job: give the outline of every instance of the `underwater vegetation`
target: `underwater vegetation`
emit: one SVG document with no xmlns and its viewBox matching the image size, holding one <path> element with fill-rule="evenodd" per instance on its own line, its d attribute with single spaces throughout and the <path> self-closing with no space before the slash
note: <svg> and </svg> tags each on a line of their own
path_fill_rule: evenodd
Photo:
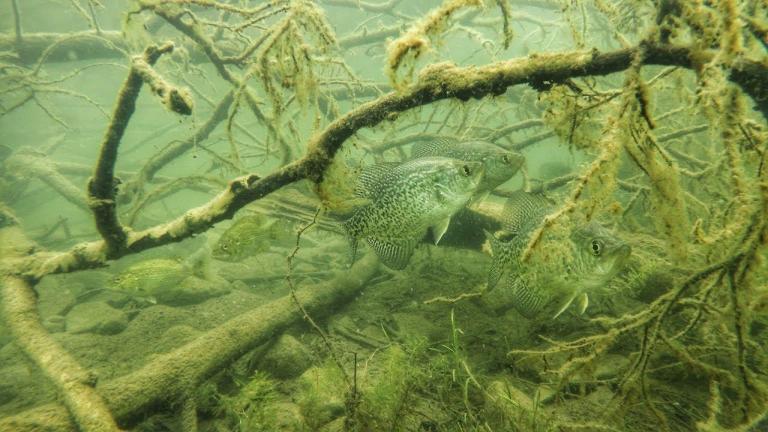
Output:
<svg viewBox="0 0 768 432">
<path fill-rule="evenodd" d="M 435 0 L 412 2 L 397 0 L 159 0 L 101 1 L 9 0 L 0 19 L 0 432 L 49 431 L 486 431 L 768 431 L 768 4 L 758 0 Z"/>
</svg>

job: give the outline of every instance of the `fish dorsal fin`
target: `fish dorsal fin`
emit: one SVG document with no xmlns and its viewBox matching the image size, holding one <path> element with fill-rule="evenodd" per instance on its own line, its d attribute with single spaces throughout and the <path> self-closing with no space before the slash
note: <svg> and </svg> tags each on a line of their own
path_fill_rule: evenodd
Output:
<svg viewBox="0 0 768 432">
<path fill-rule="evenodd" d="M 411 153 L 411 158 L 416 158 L 434 156 L 444 156 L 445 150 L 455 146 L 461 142 L 458 138 L 449 136 L 442 136 L 433 139 L 420 141 L 413 145 Z"/>
<path fill-rule="evenodd" d="M 371 247 L 372 247 L 383 264 L 392 269 L 397 270 L 401 270 L 406 267 L 415 249 L 416 240 L 412 239 L 379 239 L 371 237 L 366 239 Z"/>
<path fill-rule="evenodd" d="M 530 225 L 534 220 L 537 224 L 552 205 L 552 204 L 545 196 L 538 194 L 534 194 L 520 190 L 513 193 L 508 199 L 504 205 L 502 216 L 504 230 L 513 233 L 520 233 L 526 225 Z"/>
<path fill-rule="evenodd" d="M 393 169 L 399 165 L 397 162 L 381 162 L 371 165 L 365 166 L 358 177 L 357 180 L 354 191 L 355 196 L 359 198 L 371 198 L 374 193 L 382 182 L 385 176 L 390 173 Z"/>
<path fill-rule="evenodd" d="M 450 217 L 437 222 L 431 226 L 431 229 L 435 245 L 437 245 L 447 230 L 450 223 Z"/>
</svg>

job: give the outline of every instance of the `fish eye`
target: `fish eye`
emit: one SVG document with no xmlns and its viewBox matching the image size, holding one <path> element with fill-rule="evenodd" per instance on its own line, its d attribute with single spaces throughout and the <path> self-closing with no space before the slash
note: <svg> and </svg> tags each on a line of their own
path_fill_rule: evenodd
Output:
<svg viewBox="0 0 768 432">
<path fill-rule="evenodd" d="M 598 256 L 602 253 L 603 248 L 603 244 L 601 241 L 597 240 L 592 240 L 591 243 L 591 251 L 593 255 Z"/>
<path fill-rule="evenodd" d="M 469 176 L 471 173 L 471 171 L 468 165 L 463 165 L 462 170 L 464 176 Z"/>
<path fill-rule="evenodd" d="M 509 164 L 511 162 L 509 156 L 507 155 L 503 155 L 502 160 L 505 164 Z"/>
</svg>

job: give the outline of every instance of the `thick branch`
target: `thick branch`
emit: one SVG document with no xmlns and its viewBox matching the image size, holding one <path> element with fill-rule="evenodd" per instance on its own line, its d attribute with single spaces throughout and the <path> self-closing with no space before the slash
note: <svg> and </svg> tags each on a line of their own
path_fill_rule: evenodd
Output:
<svg viewBox="0 0 768 432">
<path fill-rule="evenodd" d="M 128 427 L 150 414 L 166 409 L 189 391 L 249 351 L 273 339 L 275 335 L 303 319 L 289 295 L 233 319 L 199 337 L 193 341 L 167 354 L 157 357 L 137 371 L 99 386 L 99 391 L 121 425 Z M 299 289 L 296 293 L 298 299 L 307 311 L 315 318 L 328 314 L 336 307 L 354 298 L 376 272 L 378 262 L 374 254 L 368 254 L 351 268 L 326 284 Z M 11 430 L 19 432 L 40 430 L 39 425 L 52 423 L 65 426 L 58 430 L 75 432 L 74 424 L 67 424 L 67 411 L 57 404 L 49 404 L 17 415 L 0 420 L 0 430 Z"/>
<path fill-rule="evenodd" d="M 311 140 L 306 156 L 261 179 L 254 175 L 243 177 L 232 181 L 226 190 L 205 205 L 189 211 L 174 221 L 140 232 L 131 234 L 125 250 L 103 256 L 104 242 L 94 242 L 78 246 L 67 253 L 38 253 L 16 264 L 17 271 L 33 277 L 40 277 L 45 274 L 71 271 L 103 265 L 104 260 L 178 241 L 204 231 L 217 222 L 230 218 L 243 206 L 293 182 L 306 178 L 319 182 L 342 144 L 360 129 L 377 125 L 385 120 L 394 120 L 402 112 L 443 99 L 454 98 L 465 100 L 503 93 L 510 86 L 527 83 L 538 86 L 548 82 L 560 82 L 567 78 L 594 75 L 605 75 L 626 69 L 630 64 L 638 47 L 603 53 L 595 51 L 541 55 L 495 63 L 487 66 L 462 68 L 446 64 L 430 66 L 422 73 L 420 82 L 405 92 L 399 93 L 392 92 L 360 106 L 333 122 Z M 768 66 L 741 59 L 734 64 L 730 78 L 755 100 L 768 117 L 768 79 L 760 79 L 768 74 Z M 711 54 L 699 52 L 694 54 L 690 48 L 664 45 L 645 47 L 644 64 L 692 66 L 711 60 Z"/>
<path fill-rule="evenodd" d="M 114 174 L 114 169 L 117 157 L 118 148 L 129 121 L 135 109 L 136 101 L 143 83 L 141 68 L 132 67 L 119 93 L 111 120 L 102 143 L 99 156 L 93 177 L 89 183 L 88 188 L 91 208 L 94 214 L 97 228 L 105 242 L 108 250 L 112 251 L 122 249 L 126 242 L 126 233 L 123 227 L 119 223 L 115 204 L 116 186 Z M 169 43 L 160 47 L 151 46 L 146 49 L 140 61 L 147 65 L 153 65 L 162 54 L 173 50 L 173 45 Z"/>
<path fill-rule="evenodd" d="M 3 313 L 7 326 L 13 335 L 15 341 L 22 350 L 56 387 L 67 410 L 72 414 L 80 430 L 87 432 L 98 432 L 117 431 L 118 429 L 109 411 L 95 390 L 96 378 L 81 367 L 44 329 L 37 313 L 36 295 L 30 285 L 20 277 L 8 276 L 2 282 Z"/>
<path fill-rule="evenodd" d="M 161 98 L 163 104 L 171 111 L 183 115 L 191 115 L 193 104 L 192 98 L 187 89 L 177 87 L 170 84 L 143 58 L 135 58 L 132 67 L 134 71 L 139 74 L 142 80 L 157 96 Z"/>
<path fill-rule="evenodd" d="M 387 38 L 397 36 L 402 30 L 401 26 L 395 25 L 396 26 L 386 27 L 378 30 L 370 31 L 364 29 L 356 33 L 343 37 L 338 40 L 338 44 L 340 48 L 348 49 L 358 46 L 376 43 L 383 43 Z"/>
<path fill-rule="evenodd" d="M 72 56 L 81 61 L 85 60 L 109 58 L 123 58 L 125 51 L 130 49 L 121 31 L 101 31 L 89 30 L 75 33 L 24 33 L 22 38 L 19 42 L 15 34 L 0 34 L 0 51 L 17 51 L 22 62 L 26 64 L 34 64 L 45 50 L 54 44 L 58 44 L 57 48 L 47 56 L 47 61 L 54 62 L 63 62 L 72 61 Z M 383 42 L 387 37 L 396 36 L 400 31 L 400 26 L 393 26 L 371 31 L 358 32 L 339 39 L 339 46 L 346 49 L 374 43 Z M 197 64 L 211 61 L 205 53 L 196 43 L 185 43 L 184 48 L 189 54 L 190 62 Z M 237 56 L 238 52 L 228 46 L 224 45 L 220 48 L 222 56 Z"/>
<path fill-rule="evenodd" d="M 69 410 L 80 430 L 87 432 L 100 432 L 117 431 L 118 429 L 109 411 L 100 397 L 94 389 L 96 378 L 85 370 L 50 336 L 41 323 L 37 308 L 37 296 L 27 280 L 9 274 L 5 264 L 9 259 L 24 253 L 27 248 L 35 247 L 21 232 L 21 228 L 10 219 L 12 215 L 3 213 L 3 218 L 11 221 L 0 229 L 0 257 L 3 267 L 0 271 L 0 299 L 2 299 L 2 316 L 15 342 L 22 351 L 42 372 L 55 386 L 66 409 L 61 410 L 67 416 Z M 4 428 L 0 426 L 0 430 L 15 430 Z"/>
</svg>

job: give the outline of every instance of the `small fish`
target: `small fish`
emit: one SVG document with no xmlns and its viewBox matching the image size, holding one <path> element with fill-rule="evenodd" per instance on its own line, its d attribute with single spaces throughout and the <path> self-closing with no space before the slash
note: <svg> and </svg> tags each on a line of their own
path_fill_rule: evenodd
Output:
<svg viewBox="0 0 768 432">
<path fill-rule="evenodd" d="M 121 293 L 137 299 L 144 299 L 150 303 L 175 304 L 182 304 L 195 302 L 227 293 L 226 282 L 212 275 L 209 268 L 210 252 L 209 248 L 203 248 L 199 251 L 194 253 L 186 260 L 179 260 L 166 258 L 150 259 L 133 264 L 113 277 L 107 284 L 106 290 Z"/>
<path fill-rule="evenodd" d="M 353 260 L 355 255 L 358 239 L 364 238 L 375 251 L 385 265 L 393 269 L 405 268 L 416 246 L 430 226 L 438 241 L 447 229 L 451 216 L 463 207 L 476 191 L 483 177 L 483 166 L 481 162 L 463 161 L 442 157 L 426 157 L 411 160 L 400 164 L 377 164 L 365 169 L 358 180 L 355 194 L 368 200 L 367 204 L 358 208 L 342 225 L 351 243 Z"/>
<path fill-rule="evenodd" d="M 493 260 L 488 277 L 488 292 L 498 285 L 506 291 L 514 306 L 521 314 L 529 318 L 534 317 L 557 301 L 557 308 L 553 318 L 557 318 L 578 298 L 580 314 L 585 311 L 589 303 L 588 292 L 603 287 L 624 267 L 631 252 L 631 247 L 596 222 L 591 222 L 572 231 L 570 237 L 571 258 L 558 275 L 521 265 L 518 259 L 528 242 L 531 234 L 553 208 L 553 204 L 541 195 L 518 191 L 512 195 L 506 204 L 502 219 L 505 233 L 501 240 L 486 232 L 493 254 Z"/>
<path fill-rule="evenodd" d="M 443 137 L 434 140 L 417 142 L 412 148 L 412 157 L 440 156 L 467 161 L 482 162 L 485 174 L 473 200 L 478 201 L 483 199 L 492 191 L 515 175 L 523 165 L 525 158 L 519 153 L 512 151 L 506 150 L 488 141 L 476 140 L 463 141 L 452 137 Z"/>
<path fill-rule="evenodd" d="M 132 265 L 113 277 L 108 284 L 108 289 L 139 298 L 146 298 L 153 302 L 157 294 L 166 288 L 176 286 L 193 273 L 191 268 L 180 260 L 160 258 L 162 259 L 149 259 Z"/>
<path fill-rule="evenodd" d="M 213 248 L 212 255 L 214 259 L 229 262 L 239 262 L 248 257 L 260 254 L 268 251 L 273 247 L 290 247 L 295 241 L 296 235 L 293 225 L 285 219 L 270 219 L 263 215 L 255 214 L 244 216 L 235 221 L 220 237 Z"/>
</svg>

